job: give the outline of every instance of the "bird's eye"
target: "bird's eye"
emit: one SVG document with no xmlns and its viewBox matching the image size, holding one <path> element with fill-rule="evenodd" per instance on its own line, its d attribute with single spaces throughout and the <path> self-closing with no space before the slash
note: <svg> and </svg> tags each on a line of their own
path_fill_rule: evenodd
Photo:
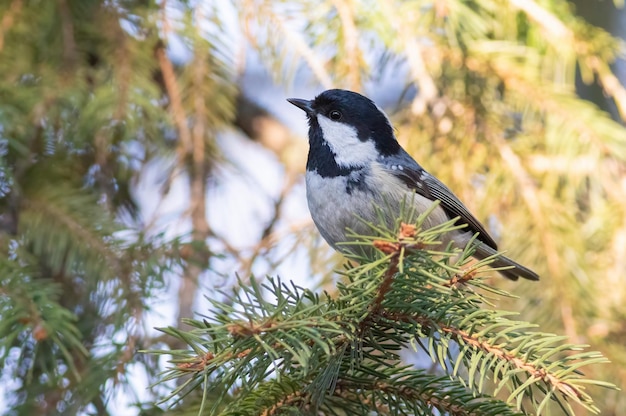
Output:
<svg viewBox="0 0 626 416">
<path fill-rule="evenodd" d="M 331 110 L 329 113 L 329 118 L 332 120 L 337 121 L 341 119 L 342 117 L 342 113 L 336 110 Z"/>
</svg>

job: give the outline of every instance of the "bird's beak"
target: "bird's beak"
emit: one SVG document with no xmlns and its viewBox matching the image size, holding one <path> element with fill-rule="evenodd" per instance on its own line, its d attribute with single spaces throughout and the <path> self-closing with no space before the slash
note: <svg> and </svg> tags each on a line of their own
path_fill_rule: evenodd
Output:
<svg viewBox="0 0 626 416">
<path fill-rule="evenodd" d="M 288 98 L 287 101 L 297 107 L 308 113 L 306 114 L 310 116 L 314 114 L 314 110 L 312 106 L 313 102 L 309 100 L 300 99 L 296 98 Z"/>
</svg>

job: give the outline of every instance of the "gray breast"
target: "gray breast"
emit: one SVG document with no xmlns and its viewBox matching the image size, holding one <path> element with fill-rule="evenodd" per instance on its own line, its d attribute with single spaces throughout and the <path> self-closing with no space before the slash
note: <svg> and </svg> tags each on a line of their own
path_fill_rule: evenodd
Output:
<svg viewBox="0 0 626 416">
<path fill-rule="evenodd" d="M 416 215 L 411 219 L 404 219 L 414 221 L 415 217 L 432 205 L 431 201 L 413 192 L 400 179 L 386 172 L 379 166 L 375 164 L 369 168 L 356 170 L 348 176 L 323 177 L 314 171 L 307 171 L 306 176 L 307 198 L 309 207 L 313 220 L 324 239 L 337 250 L 346 250 L 346 247 L 338 247 L 337 243 L 347 241 L 348 228 L 360 235 L 370 235 L 374 233 L 366 222 L 391 228 L 393 227 L 402 210 L 403 202 L 412 204 Z M 425 226 L 429 227 L 447 220 L 445 213 L 439 207 L 429 218 Z M 379 218 L 376 207 L 380 208 L 384 214 L 384 224 L 380 224 Z"/>
</svg>

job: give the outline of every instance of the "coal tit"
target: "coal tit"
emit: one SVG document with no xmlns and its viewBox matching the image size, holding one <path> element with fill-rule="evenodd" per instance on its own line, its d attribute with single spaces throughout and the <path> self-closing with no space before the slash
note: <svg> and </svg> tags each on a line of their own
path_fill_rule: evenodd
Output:
<svg viewBox="0 0 626 416">
<path fill-rule="evenodd" d="M 376 206 L 391 205 L 400 213 L 400 206 L 409 196 L 418 213 L 428 211 L 436 199 L 441 202 L 426 218 L 423 227 L 429 228 L 458 217 L 458 222 L 468 225 L 446 236 L 442 245 L 452 242 L 455 247 L 464 248 L 476 233 L 474 257 L 481 259 L 494 255 L 498 249 L 496 243 L 483 226 L 442 182 L 424 170 L 398 143 L 388 117 L 373 101 L 360 94 L 346 90 L 332 89 L 320 94 L 313 100 L 289 98 L 290 103 L 305 111 L 309 126 L 309 150 L 306 171 L 306 191 L 309 208 L 315 224 L 326 241 L 337 250 L 346 250 L 346 246 L 338 247 L 338 243 L 348 241 L 348 228 L 361 236 L 372 232 L 363 221 L 377 222 Z M 507 278 L 516 280 L 520 277 L 532 280 L 539 280 L 539 276 L 529 269 L 502 255 L 491 264 L 495 267 L 515 267 L 501 272 Z M 389 218 L 387 226 L 393 226 L 396 218 Z"/>
</svg>

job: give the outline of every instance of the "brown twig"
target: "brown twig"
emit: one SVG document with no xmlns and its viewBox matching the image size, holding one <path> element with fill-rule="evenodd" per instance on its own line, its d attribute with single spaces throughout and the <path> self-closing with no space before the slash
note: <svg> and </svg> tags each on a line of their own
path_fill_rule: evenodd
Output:
<svg viewBox="0 0 626 416">
<path fill-rule="evenodd" d="M 542 208 L 542 194 L 523 164 L 521 159 L 506 141 L 499 137 L 493 137 L 492 140 L 498 150 L 503 161 L 520 186 L 521 196 L 533 217 L 535 224 L 537 228 L 545 231 L 540 233 L 541 240 L 550 273 L 554 276 L 558 276 L 561 271 L 561 263 L 558 252 L 557 245 L 553 237 L 553 233 L 547 231 L 550 227 L 546 220 L 548 217 Z M 563 297 L 560 301 L 561 305 L 565 307 L 561 309 L 564 327 L 568 336 L 573 339 L 578 338 L 578 331 L 576 327 L 576 323 L 571 314 L 566 313 L 572 311 L 569 298 Z"/>
<path fill-rule="evenodd" d="M 277 327 L 275 322 L 269 320 L 261 323 L 249 322 L 234 322 L 227 327 L 227 330 L 233 338 L 253 337 L 271 331 Z M 205 370 L 217 356 L 208 350 L 204 355 L 194 357 L 189 361 L 177 364 L 177 368 L 184 371 L 199 372 Z M 251 347 L 236 353 L 229 353 L 220 358 L 220 364 L 234 359 L 241 359 L 246 357 L 254 351 Z M 284 344 L 277 342 L 270 346 L 276 350 L 284 349 Z M 340 345 L 346 342 L 345 336 L 339 336 L 335 344 Z M 309 347 L 314 345 L 315 341 L 311 339 L 305 342 Z M 309 324 L 309 328 L 315 326 L 314 324 Z"/>
<path fill-rule="evenodd" d="M 477 54 L 473 54 L 464 61 L 468 70 L 482 76 L 490 77 L 494 75 L 501 79 L 506 89 L 517 93 L 527 98 L 531 98 L 534 105 L 542 111 L 567 121 L 569 128 L 577 131 L 579 136 L 591 141 L 605 155 L 612 155 L 612 150 L 602 139 L 600 134 L 592 128 L 585 117 L 580 117 L 579 112 L 572 111 L 562 104 L 561 99 L 555 98 L 555 93 L 559 98 L 562 93 L 554 89 L 550 89 L 545 86 L 537 86 L 529 75 L 521 75 L 508 61 L 493 61 Z M 457 59 L 453 49 L 442 48 L 442 52 L 449 60 L 453 61 Z M 472 109 L 465 107 L 465 111 Z"/>
<path fill-rule="evenodd" d="M 180 160 L 184 160 L 186 154 L 192 152 L 192 144 L 191 133 L 187 123 L 186 113 L 183 108 L 180 90 L 176 77 L 173 65 L 167 56 L 164 45 L 160 45 L 156 50 L 156 55 L 163 77 L 169 100 L 170 107 L 172 114 L 178 133 L 181 145 L 177 150 Z"/>
<path fill-rule="evenodd" d="M 537 23 L 547 33 L 546 40 L 559 50 L 562 50 L 564 44 L 572 44 L 575 51 L 587 51 L 589 42 L 586 38 L 584 39 L 576 38 L 576 34 L 562 21 L 555 15 L 534 1 L 532 0 L 509 0 L 513 6 L 523 11 L 529 18 Z M 614 99 L 622 120 L 626 120 L 626 89 L 612 71 L 606 61 L 594 53 L 590 53 L 589 55 L 583 56 L 584 62 L 598 76 L 598 81 L 608 95 Z"/>
<path fill-rule="evenodd" d="M 198 372 L 203 371 L 206 367 L 215 357 L 215 356 L 212 352 L 208 352 L 202 356 L 196 356 L 193 360 L 189 362 L 179 363 L 177 366 L 178 369 L 183 371 Z"/>
<path fill-rule="evenodd" d="M 206 66 L 206 52 L 200 47 L 195 49 L 191 84 L 193 119 L 193 126 L 189 127 L 187 114 L 184 109 L 182 96 L 173 65 L 167 56 L 164 45 L 160 44 L 156 50 L 156 56 L 160 67 L 169 101 L 169 107 L 172 114 L 179 138 L 179 144 L 177 148 L 177 163 L 179 168 L 185 170 L 188 174 L 190 191 L 189 214 L 192 224 L 192 240 L 206 247 L 206 240 L 210 234 L 210 229 L 206 216 L 206 184 L 210 168 L 207 159 L 207 135 L 209 128 L 207 121 L 208 110 L 200 88 L 204 83 L 206 74 L 210 72 Z M 194 256 L 198 261 L 188 263 L 179 290 L 179 317 L 189 317 L 193 316 L 192 306 L 195 298 L 199 278 L 203 269 L 199 264 L 209 250 L 197 250 Z M 168 28 L 166 8 L 163 4 L 162 14 L 163 27 Z M 196 11 L 198 23 L 203 20 L 200 5 Z"/>
<path fill-rule="evenodd" d="M 617 107 L 622 120 L 626 120 L 626 89 L 612 71 L 608 63 L 596 55 L 592 55 L 587 57 L 584 61 L 595 73 L 598 77 L 598 81 L 606 93 L 613 98 Z"/>
<path fill-rule="evenodd" d="M 371 317 L 379 314 L 382 307 L 382 303 L 386 295 L 389 291 L 395 275 L 398 271 L 398 267 L 401 255 L 404 250 L 408 248 L 414 248 L 417 246 L 411 242 L 417 231 L 415 226 L 411 224 L 402 223 L 399 230 L 397 242 L 393 242 L 378 240 L 373 241 L 374 247 L 386 254 L 391 254 L 390 262 L 379 289 L 376 297 L 371 307 L 368 317 L 362 321 L 362 325 L 368 322 Z"/>
<path fill-rule="evenodd" d="M 358 43 L 359 35 L 354 19 L 354 2 L 347 0 L 333 0 L 333 4 L 339 15 L 341 22 L 344 41 L 344 47 L 346 54 L 346 59 L 348 67 L 347 85 L 354 91 L 359 91 L 361 87 L 360 71 L 361 63 L 359 58 L 360 52 Z"/>
<path fill-rule="evenodd" d="M 288 24 L 285 18 L 277 13 L 273 9 L 273 2 L 266 1 L 262 2 L 249 2 L 249 7 L 242 7 L 243 13 L 242 21 L 244 22 L 244 34 L 249 42 L 253 45 L 258 45 L 258 34 L 251 30 L 249 25 L 254 21 L 260 22 L 259 26 L 263 28 L 270 28 L 280 33 L 270 33 L 270 38 L 277 38 L 281 39 L 280 47 L 285 44 L 290 45 L 295 53 L 301 57 L 306 63 L 317 80 L 326 88 L 332 88 L 333 84 L 332 78 L 326 69 L 324 59 L 309 46 L 301 31 L 293 30 Z"/>
<path fill-rule="evenodd" d="M 421 326 L 425 328 L 431 328 L 452 335 L 455 339 L 487 353 L 491 355 L 505 360 L 517 368 L 524 371 L 532 377 L 538 380 L 542 380 L 549 384 L 562 393 L 568 396 L 573 396 L 585 402 L 585 395 L 576 387 L 568 383 L 561 380 L 556 376 L 544 368 L 540 368 L 536 365 L 521 358 L 501 347 L 492 345 L 469 333 L 458 328 L 453 327 L 441 322 L 437 322 L 427 316 L 387 312 L 382 312 L 385 318 L 391 320 L 403 322 L 416 322 Z"/>
<path fill-rule="evenodd" d="M 276 414 L 282 414 L 281 410 L 286 406 L 290 407 L 297 403 L 304 401 L 305 396 L 305 392 L 301 391 L 296 391 L 289 394 L 279 401 L 270 407 L 264 410 L 261 414 L 263 416 L 270 416 Z"/>
<path fill-rule="evenodd" d="M 240 271 L 242 275 L 247 276 L 252 274 L 252 268 L 259 256 L 266 254 L 274 245 L 277 240 L 274 232 L 275 228 L 282 216 L 284 202 L 296 183 L 296 175 L 289 173 L 288 174 L 281 193 L 274 203 L 274 214 L 262 231 L 260 240 L 256 243 L 252 249 L 252 253 L 247 259 L 240 262 L 241 266 Z"/>
<path fill-rule="evenodd" d="M 398 387 L 383 381 L 376 381 L 369 385 L 357 384 L 347 381 L 341 380 L 336 383 L 335 393 L 349 398 L 349 394 L 344 393 L 344 389 L 352 395 L 352 398 L 358 394 L 353 391 L 357 390 L 360 391 L 366 390 L 375 391 L 382 391 L 390 394 L 397 395 L 412 401 L 418 400 L 424 403 L 432 406 L 448 414 L 458 416 L 478 416 L 479 414 L 474 412 L 470 412 L 462 406 L 455 404 L 444 398 L 438 397 L 431 393 L 437 392 L 432 387 L 426 390 L 422 389 L 414 389 L 405 385 Z M 359 397 L 361 402 L 368 404 L 369 399 Z"/>
<path fill-rule="evenodd" d="M 573 37 L 572 31 L 555 15 L 534 1 L 532 0 L 508 0 L 514 7 L 523 11 L 530 19 L 534 21 L 542 27 L 546 33 L 546 39 L 556 44 L 562 45 L 565 42 L 570 41 Z"/>
<path fill-rule="evenodd" d="M 252 322 L 252 321 L 245 323 L 241 321 L 237 321 L 227 326 L 227 330 L 230 334 L 232 336 L 236 338 L 245 337 L 250 337 L 256 335 L 258 335 L 271 329 L 276 325 L 272 320 L 267 320 L 267 321 L 259 323 Z"/>
<path fill-rule="evenodd" d="M 371 307 L 370 312 L 367 318 L 361 322 L 363 324 L 369 322 L 369 317 L 375 316 L 379 314 L 382 308 L 382 303 L 384 300 L 385 296 L 389 291 L 393 282 L 395 274 L 398 272 L 398 268 L 400 253 L 396 251 L 392 256 L 388 267 L 378 291 L 377 295 Z"/>
<path fill-rule="evenodd" d="M 415 27 L 411 27 L 403 23 L 404 19 L 397 19 L 397 9 L 393 7 L 393 3 L 386 1 L 379 1 L 378 4 L 383 16 L 388 23 L 390 30 L 394 31 L 401 50 L 405 53 L 412 81 L 417 85 L 419 92 L 414 99 L 411 105 L 411 110 L 414 115 L 422 114 L 426 109 L 428 104 L 434 102 L 439 93 L 438 89 L 432 76 L 429 71 L 425 58 L 427 56 L 424 46 L 417 40 L 420 39 L 416 35 Z"/>
<path fill-rule="evenodd" d="M 462 274 L 456 274 L 451 278 L 449 282 L 443 284 L 443 286 L 448 287 L 458 287 L 464 285 L 468 282 L 472 280 L 476 277 L 476 270 L 470 270 Z"/>
<path fill-rule="evenodd" d="M 76 41 L 74 37 L 75 28 L 74 27 L 71 10 L 66 0 L 57 0 L 58 7 L 61 23 L 61 30 L 63 42 L 63 57 L 65 65 L 69 67 L 75 63 L 77 58 L 77 52 Z"/>
<path fill-rule="evenodd" d="M 10 29 L 13 25 L 17 16 L 20 12 L 22 8 L 23 4 L 22 0 L 14 0 L 11 4 L 8 11 L 3 15 L 0 21 L 0 53 L 3 49 L 4 43 L 4 36 Z"/>
</svg>

